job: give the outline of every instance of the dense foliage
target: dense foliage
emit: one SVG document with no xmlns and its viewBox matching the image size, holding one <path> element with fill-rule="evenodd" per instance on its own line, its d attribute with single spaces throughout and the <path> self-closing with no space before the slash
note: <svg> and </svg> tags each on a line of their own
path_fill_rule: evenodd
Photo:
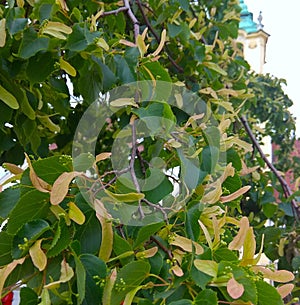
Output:
<svg viewBox="0 0 300 305">
<path fill-rule="evenodd" d="M 276 143 L 284 143 L 283 152 L 287 156 L 294 140 L 294 121 L 288 111 L 291 102 L 282 92 L 281 81 L 271 77 L 249 74 L 249 64 L 243 59 L 242 48 L 237 42 L 240 6 L 236 0 L 189 1 L 183 0 L 115 1 L 11 0 L 0 3 L 0 161 L 14 176 L 8 181 L 17 183 L 0 193 L 0 214 L 3 225 L 0 234 L 0 291 L 2 296 L 21 286 L 21 304 L 140 304 L 201 305 L 232 304 L 277 305 L 298 295 L 300 260 L 295 198 L 286 198 L 274 172 L 266 169 L 264 159 L 255 148 L 242 124 L 247 119 L 257 137 L 267 134 L 274 136 Z M 19 166 L 24 160 L 25 151 L 28 167 L 24 172 Z M 263 252 L 271 260 L 262 266 Z M 267 128 L 263 132 L 257 124 L 265 122 Z M 270 104 L 276 109 L 268 113 Z M 275 260 L 280 270 L 275 270 Z"/>
</svg>

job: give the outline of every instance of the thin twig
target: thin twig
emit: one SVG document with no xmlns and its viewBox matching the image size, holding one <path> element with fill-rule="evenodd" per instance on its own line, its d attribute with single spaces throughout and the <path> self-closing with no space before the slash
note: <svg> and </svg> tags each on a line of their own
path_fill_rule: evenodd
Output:
<svg viewBox="0 0 300 305">
<path fill-rule="evenodd" d="M 133 23 L 134 28 L 134 32 L 135 42 L 138 42 L 136 41 L 139 34 L 139 22 L 138 20 L 132 11 L 128 0 L 124 0 L 124 6 L 128 9 L 127 12 L 128 16 L 129 16 Z"/>
<path fill-rule="evenodd" d="M 140 29 L 138 20 L 134 14 L 131 8 L 130 4 L 128 0 L 124 0 L 123 2 L 124 4 L 125 5 L 117 9 L 105 12 L 102 13 L 99 17 L 99 18 L 104 17 L 110 15 L 116 15 L 120 13 L 121 12 L 127 12 L 127 14 L 131 20 L 133 24 L 134 29 L 134 33 L 135 43 L 137 42 L 137 38 L 139 34 Z"/>
<path fill-rule="evenodd" d="M 158 240 L 153 236 L 150 237 L 150 238 L 155 244 L 167 254 L 169 259 L 172 260 L 173 258 L 173 256 L 171 250 L 167 248 Z"/>
<path fill-rule="evenodd" d="M 280 174 L 273 164 L 269 161 L 267 157 L 262 150 L 262 149 L 254 135 L 248 123 L 247 119 L 243 116 L 240 119 L 245 128 L 245 129 L 251 140 L 254 146 L 255 146 L 263 160 L 264 160 L 266 164 L 269 168 L 274 174 L 280 183 L 284 193 L 285 197 L 288 198 L 292 195 L 292 192 L 287 182 L 286 181 Z M 295 199 L 292 199 L 291 202 L 294 213 L 296 213 L 297 218 L 300 219 L 300 207 Z"/>
<path fill-rule="evenodd" d="M 137 179 L 134 166 L 137 148 L 136 129 L 135 125 L 135 121 L 133 120 L 132 124 L 131 122 L 132 136 L 132 149 L 131 154 L 130 165 L 129 165 L 131 177 L 136 190 L 139 194 L 141 191 L 140 186 Z M 141 218 L 143 219 L 145 216 L 144 212 L 142 208 L 141 201 L 139 201 L 139 208 L 138 208 Z"/>
<path fill-rule="evenodd" d="M 145 198 L 143 198 L 142 201 L 144 202 L 149 206 L 160 211 L 163 214 L 165 222 L 168 223 L 168 216 L 165 210 L 167 209 L 165 208 L 164 208 L 158 204 L 155 204 L 151 202 Z M 168 209 L 170 209 L 169 207 Z"/>
<path fill-rule="evenodd" d="M 119 13 L 124 11 L 128 11 L 128 7 L 124 6 L 122 7 L 121 7 L 117 9 L 109 11 L 103 12 L 99 17 L 99 18 L 104 17 L 110 15 L 115 15 L 119 14 Z"/>
</svg>

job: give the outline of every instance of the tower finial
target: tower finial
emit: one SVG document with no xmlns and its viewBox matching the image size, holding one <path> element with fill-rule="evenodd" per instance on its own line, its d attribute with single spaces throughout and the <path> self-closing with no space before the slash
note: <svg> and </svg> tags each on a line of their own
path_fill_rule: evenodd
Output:
<svg viewBox="0 0 300 305">
<path fill-rule="evenodd" d="M 263 29 L 264 25 L 262 23 L 263 18 L 262 13 L 262 11 L 260 11 L 258 18 L 257 17 L 258 23 L 257 27 L 260 31 L 260 29 Z"/>
</svg>

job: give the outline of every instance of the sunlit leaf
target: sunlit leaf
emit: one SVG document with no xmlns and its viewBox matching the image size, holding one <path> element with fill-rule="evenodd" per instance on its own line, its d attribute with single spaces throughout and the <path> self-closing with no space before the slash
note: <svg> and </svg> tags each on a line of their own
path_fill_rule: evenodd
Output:
<svg viewBox="0 0 300 305">
<path fill-rule="evenodd" d="M 13 95 L 9 92 L 3 87 L 0 84 L 0 100 L 1 100 L 11 108 L 14 109 L 18 109 L 19 107 L 18 101 L 17 100 L 14 95 Z"/>
<path fill-rule="evenodd" d="M 213 277 L 217 277 L 218 271 L 218 263 L 214 261 L 210 260 L 203 260 L 197 259 L 193 261 L 196 268 L 200 271 Z"/>
<path fill-rule="evenodd" d="M 197 242 L 193 241 L 192 240 L 182 236 L 175 234 L 171 239 L 169 242 L 172 246 L 173 245 L 177 246 L 186 251 L 192 253 L 190 252 L 196 251 L 194 252 L 198 255 L 203 253 L 204 251 L 203 249 Z"/>
<path fill-rule="evenodd" d="M 6 38 L 6 29 L 5 27 L 6 23 L 6 19 L 4 18 L 0 20 L 0 48 L 1 48 L 5 46 Z"/>
<path fill-rule="evenodd" d="M 111 101 L 110 104 L 112 107 L 120 107 L 129 106 L 138 107 L 138 104 L 135 103 L 134 98 L 118 98 L 118 99 Z"/>
<path fill-rule="evenodd" d="M 249 227 L 249 221 L 247 217 L 242 217 L 240 221 L 239 226 L 240 228 L 238 233 L 230 243 L 228 247 L 231 250 L 238 250 L 243 246 Z"/>
<path fill-rule="evenodd" d="M 77 224 L 82 225 L 85 221 L 85 217 L 84 213 L 80 210 L 74 202 L 69 202 L 68 204 L 69 208 L 69 212 L 68 214 L 70 219 L 77 223 Z"/>
<path fill-rule="evenodd" d="M 63 70 L 71 76 L 75 77 L 77 73 L 76 69 L 69 63 L 66 61 L 65 61 L 61 56 L 59 60 L 61 69 Z"/>
<path fill-rule="evenodd" d="M 233 277 L 228 281 L 227 286 L 227 291 L 230 296 L 234 299 L 238 299 L 239 298 L 243 295 L 244 291 L 244 289 L 243 285 L 239 283 Z"/>
<path fill-rule="evenodd" d="M 79 172 L 64 172 L 57 178 L 53 185 L 50 195 L 50 200 L 51 204 L 56 205 L 57 205 L 63 201 L 69 190 L 69 186 L 73 179 L 83 174 Z"/>
<path fill-rule="evenodd" d="M 284 283 L 288 282 L 293 281 L 295 277 L 293 273 L 289 271 L 285 270 L 277 270 L 273 271 L 266 267 L 260 266 L 252 266 L 251 269 L 255 272 L 257 273 L 260 272 L 262 273 L 264 277 L 277 282 Z"/>
<path fill-rule="evenodd" d="M 232 201 L 238 198 L 247 192 L 248 192 L 251 187 L 252 186 L 245 186 L 235 192 L 229 195 L 225 196 L 221 196 L 220 199 L 221 202 L 224 203 Z"/>
<path fill-rule="evenodd" d="M 62 283 L 68 282 L 74 275 L 74 271 L 73 270 L 68 263 L 64 260 L 63 259 L 61 263 L 60 276 L 59 280 L 51 282 L 43 287 L 49 289 L 54 289 L 60 286 L 61 282 Z"/>
<path fill-rule="evenodd" d="M 99 256 L 105 263 L 109 260 L 112 250 L 113 246 L 113 233 L 112 222 L 107 219 L 107 218 L 100 215 L 101 214 L 96 213 L 96 215 L 101 224 L 102 232 L 102 237 L 100 249 L 98 257 Z"/>
<path fill-rule="evenodd" d="M 276 288 L 281 297 L 284 298 L 286 297 L 291 293 L 295 286 L 294 284 L 283 284 L 285 285 L 277 286 Z"/>
<path fill-rule="evenodd" d="M 30 159 L 26 153 L 25 154 L 26 160 L 29 167 L 30 171 L 29 173 L 32 184 L 38 191 L 42 192 L 47 193 L 50 191 L 51 187 L 49 184 L 42 179 L 38 177 L 33 167 Z"/>
<path fill-rule="evenodd" d="M 35 242 L 33 246 L 29 249 L 29 253 L 35 267 L 36 267 L 41 271 L 45 269 L 47 264 L 47 258 L 44 252 L 41 248 L 42 239 L 40 239 Z"/>
</svg>

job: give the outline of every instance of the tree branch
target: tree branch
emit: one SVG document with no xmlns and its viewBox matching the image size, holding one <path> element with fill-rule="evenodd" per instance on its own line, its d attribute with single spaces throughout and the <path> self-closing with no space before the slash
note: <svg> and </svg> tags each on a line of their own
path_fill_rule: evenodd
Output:
<svg viewBox="0 0 300 305">
<path fill-rule="evenodd" d="M 140 186 L 137 179 L 134 167 L 135 160 L 137 148 L 136 141 L 137 141 L 136 137 L 136 133 L 135 122 L 133 119 L 131 123 L 132 135 L 132 147 L 130 163 L 129 167 L 130 169 L 130 173 L 136 190 L 139 194 L 141 191 Z M 138 208 L 140 215 L 142 219 L 145 217 L 143 209 L 142 210 L 141 199 L 139 202 L 139 208 Z"/>
<path fill-rule="evenodd" d="M 139 33 L 140 29 L 138 20 L 134 14 L 131 8 L 130 4 L 128 0 L 123 0 L 124 6 L 117 9 L 105 12 L 102 13 L 99 17 L 99 18 L 104 17 L 110 15 L 116 15 L 120 13 L 121 12 L 127 12 L 127 14 L 131 20 L 133 24 L 134 30 L 135 44 Z"/>
<path fill-rule="evenodd" d="M 274 174 L 280 183 L 284 193 L 285 197 L 288 198 L 292 195 L 292 192 L 287 182 L 286 181 L 280 174 L 273 164 L 269 161 L 267 157 L 262 150 L 262 149 L 254 135 L 251 129 L 245 116 L 242 116 L 240 119 L 245 128 L 245 129 L 251 140 L 254 146 L 255 146 L 263 160 L 264 160 L 266 164 L 269 168 Z M 293 210 L 298 219 L 300 219 L 300 207 L 295 199 L 292 199 L 291 202 Z"/>
</svg>

